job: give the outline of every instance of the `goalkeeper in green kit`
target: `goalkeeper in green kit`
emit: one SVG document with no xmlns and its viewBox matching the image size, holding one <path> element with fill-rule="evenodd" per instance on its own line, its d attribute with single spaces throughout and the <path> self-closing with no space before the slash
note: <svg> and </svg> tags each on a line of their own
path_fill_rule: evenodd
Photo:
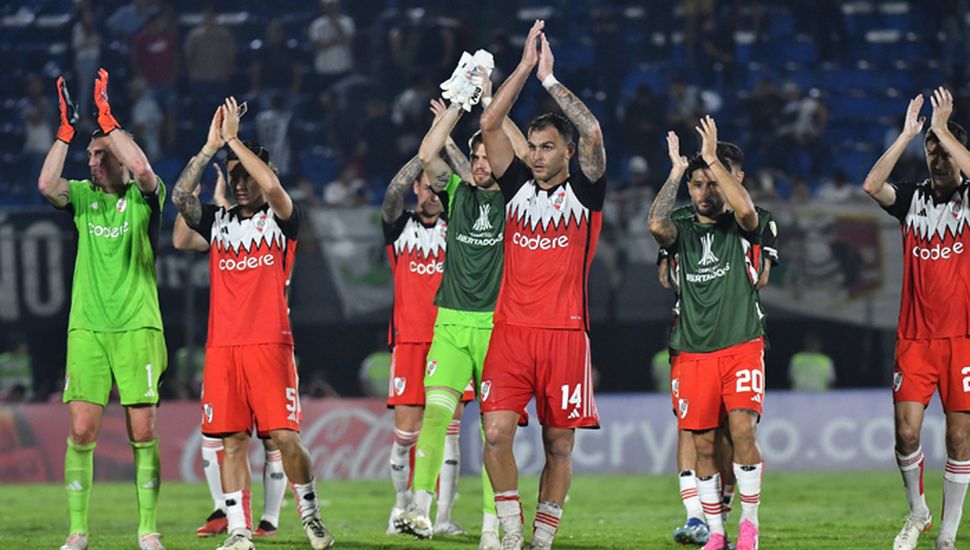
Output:
<svg viewBox="0 0 970 550">
<path fill-rule="evenodd" d="M 446 432 L 465 387 L 471 377 L 478 391 L 493 324 L 493 312 L 501 281 L 504 255 L 505 202 L 499 188 L 492 176 L 481 133 L 477 132 L 469 141 L 471 182 L 453 172 L 440 156 L 442 149 L 455 147 L 448 137 L 462 113 L 462 100 L 453 98 L 451 105 L 439 116 L 421 144 L 419 155 L 426 175 L 434 191 L 447 193 L 446 211 L 448 216 L 447 251 L 443 276 L 435 301 L 438 308 L 433 340 L 427 359 L 425 378 L 426 403 L 423 422 L 417 442 L 413 484 L 414 500 L 396 522 L 398 528 L 419 538 L 430 538 L 434 532 L 429 518 L 437 477 L 442 465 Z M 483 523 L 479 548 L 483 550 L 500 549 L 493 491 L 483 467 Z M 511 120 L 506 118 L 502 126 L 520 156 L 524 156 L 527 146 L 525 138 Z M 487 105 L 491 98 L 491 87 L 486 66 L 475 69 L 482 74 L 482 102 Z"/>
<path fill-rule="evenodd" d="M 121 403 L 125 408 L 129 438 L 134 454 L 136 493 L 139 513 L 138 542 L 142 550 L 164 550 L 155 524 L 160 481 L 160 461 L 155 428 L 160 376 L 168 364 L 158 300 L 155 260 L 165 188 L 141 150 L 129 134 L 122 130 L 111 113 L 107 92 L 108 73 L 101 68 L 95 81 L 94 95 L 98 126 L 87 147 L 91 179 L 67 180 L 61 176 L 70 144 L 75 136 L 78 114 L 62 76 L 57 81 L 60 121 L 57 137 L 46 158 L 38 181 L 39 191 L 50 203 L 72 215 L 77 233 L 77 249 L 67 341 L 67 362 L 63 400 L 68 406 L 71 420 L 65 459 L 65 479 L 70 515 L 70 533 L 61 550 L 85 550 L 88 545 L 88 505 L 93 479 L 93 453 L 103 414 L 114 381 L 117 385 Z"/>
</svg>

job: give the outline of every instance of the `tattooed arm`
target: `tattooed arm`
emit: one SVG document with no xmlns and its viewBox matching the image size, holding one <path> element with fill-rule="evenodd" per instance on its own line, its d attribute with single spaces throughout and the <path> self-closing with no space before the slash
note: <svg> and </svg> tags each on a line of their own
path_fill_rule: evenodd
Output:
<svg viewBox="0 0 970 550">
<path fill-rule="evenodd" d="M 422 170 L 422 164 L 419 156 L 416 155 L 398 171 L 389 184 L 384 197 L 381 210 L 383 222 L 391 223 L 401 216 L 404 210 L 404 198 L 408 190 L 416 179 L 418 178 Z"/>
<path fill-rule="evenodd" d="M 688 159 L 680 154 L 679 143 L 679 137 L 671 130 L 667 135 L 668 151 L 672 164 L 670 175 L 656 196 L 649 212 L 649 230 L 659 245 L 665 248 L 671 246 L 676 240 L 678 233 L 677 226 L 671 221 L 671 214 L 674 208 L 679 187 L 684 174 L 688 166 Z"/>
<path fill-rule="evenodd" d="M 419 149 L 419 158 L 424 171 L 433 190 L 437 192 L 443 191 L 451 176 L 452 170 L 446 162 L 442 159 L 440 154 L 445 145 L 452 130 L 457 123 L 461 113 L 461 106 L 457 103 L 453 103 L 438 116 L 423 139 Z"/>
<path fill-rule="evenodd" d="M 206 142 L 201 151 L 191 159 L 180 175 L 172 192 L 172 201 L 182 216 L 190 226 L 195 226 L 200 222 L 202 210 L 198 196 L 194 193 L 200 182 L 202 173 L 207 164 L 225 143 L 222 137 L 221 128 L 223 120 L 223 107 L 219 106 L 216 111 L 211 122 Z"/>
<path fill-rule="evenodd" d="M 606 157 L 603 136 L 598 121 L 583 102 L 562 84 L 552 78 L 554 58 L 545 35 L 543 33 L 540 37 L 540 51 L 537 72 L 537 76 L 563 111 L 565 115 L 576 127 L 579 133 L 578 156 L 580 167 L 583 172 L 590 181 L 594 182 L 600 179 L 606 170 Z M 550 76 L 552 85 L 546 81 Z"/>
<path fill-rule="evenodd" d="M 445 144 L 445 152 L 446 160 L 452 171 L 459 175 L 463 181 L 470 182 L 472 181 L 471 165 L 469 160 L 450 136 L 449 136 Z"/>
</svg>

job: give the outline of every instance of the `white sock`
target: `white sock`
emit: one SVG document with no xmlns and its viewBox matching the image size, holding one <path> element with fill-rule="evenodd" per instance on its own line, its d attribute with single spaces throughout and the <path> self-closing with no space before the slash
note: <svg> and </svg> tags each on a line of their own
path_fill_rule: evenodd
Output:
<svg viewBox="0 0 970 550">
<path fill-rule="evenodd" d="M 970 478 L 970 461 L 958 461 L 948 457 L 945 468 L 943 488 L 944 488 L 944 501 L 941 526 L 939 534 L 939 539 L 955 539 L 962 515 L 963 506 Z"/>
<path fill-rule="evenodd" d="M 483 512 L 483 519 L 482 532 L 493 532 L 497 534 L 499 525 L 498 519 L 496 515 L 488 512 Z"/>
<path fill-rule="evenodd" d="M 739 523 L 748 520 L 757 527 L 759 525 L 758 518 L 758 510 L 760 502 L 760 493 L 762 481 L 763 462 L 753 465 L 747 465 L 733 464 L 733 468 L 737 482 L 737 489 L 740 494 L 741 506 L 742 509 Z"/>
<path fill-rule="evenodd" d="M 312 478 L 305 484 L 293 484 L 292 486 L 296 494 L 299 505 L 299 513 L 302 521 L 312 518 L 319 518 L 320 514 L 315 489 L 315 482 Z"/>
<path fill-rule="evenodd" d="M 413 497 L 413 501 L 416 507 L 422 512 L 424 516 L 429 516 L 431 506 L 434 496 L 432 492 L 422 490 L 418 490 Z"/>
<path fill-rule="evenodd" d="M 279 515 L 282 502 L 286 490 L 287 480 L 283 467 L 281 453 L 278 449 L 274 451 L 266 451 L 263 476 L 264 492 L 264 509 L 261 519 L 269 522 L 278 527 L 279 523 Z"/>
<path fill-rule="evenodd" d="M 444 452 L 443 461 L 439 477 L 439 482 L 436 517 L 435 524 L 450 521 L 450 513 L 452 504 L 456 495 L 459 478 L 461 452 L 459 438 L 461 420 L 452 420 L 449 425 L 444 444 Z"/>
<path fill-rule="evenodd" d="M 697 478 L 697 486 L 699 498 L 701 502 L 706 522 L 712 534 L 717 533 L 724 535 L 725 531 L 723 521 L 721 515 L 721 502 L 720 475 L 716 473 L 711 476 L 704 478 Z"/>
<path fill-rule="evenodd" d="M 517 490 L 510 490 L 512 491 L 495 492 L 496 512 L 497 518 L 501 523 L 505 533 L 517 532 L 522 534 L 523 528 L 523 520 L 520 498 Z"/>
<path fill-rule="evenodd" d="M 246 519 L 248 514 L 246 513 L 245 504 L 249 504 L 244 500 L 243 491 L 239 490 L 231 493 L 225 493 L 225 499 L 224 504 L 228 522 L 227 530 L 231 534 L 239 532 L 251 538 L 251 530 Z"/>
<path fill-rule="evenodd" d="M 560 521 L 563 511 L 561 506 L 555 503 L 548 501 L 543 501 L 538 503 L 535 520 L 534 519 L 533 541 L 537 540 L 551 544 L 557 532 Z"/>
<path fill-rule="evenodd" d="M 203 435 L 201 451 L 202 459 L 202 466 L 207 483 L 214 505 L 214 509 L 225 511 L 224 497 L 222 489 L 219 459 L 219 454 L 224 448 L 221 438 L 213 438 Z"/>
<path fill-rule="evenodd" d="M 905 490 L 911 513 L 919 517 L 928 517 L 930 512 L 925 500 L 923 488 L 923 472 L 924 456 L 920 446 L 915 452 L 909 455 L 900 455 L 897 450 L 896 455 L 897 464 L 902 475 Z"/>
<path fill-rule="evenodd" d="M 687 519 L 696 518 L 704 519 L 704 512 L 698 495 L 697 484 L 697 479 L 694 470 L 682 470 L 679 475 L 679 482 L 681 498 L 686 511 Z"/>
<path fill-rule="evenodd" d="M 410 453 L 418 437 L 418 432 L 405 432 L 394 427 L 394 441 L 392 445 L 390 457 L 390 469 L 392 484 L 396 494 L 395 508 L 405 508 L 411 500 L 411 493 L 409 488 L 410 468 Z"/>
</svg>

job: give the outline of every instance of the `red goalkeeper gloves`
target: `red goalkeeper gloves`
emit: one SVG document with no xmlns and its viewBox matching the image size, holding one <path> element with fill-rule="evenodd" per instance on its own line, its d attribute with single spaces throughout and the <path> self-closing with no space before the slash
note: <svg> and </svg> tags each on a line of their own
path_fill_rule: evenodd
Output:
<svg viewBox="0 0 970 550">
<path fill-rule="evenodd" d="M 78 109 L 71 97 L 62 75 L 56 81 L 59 103 L 59 109 L 60 123 L 57 135 L 57 139 L 69 145 L 73 139 L 76 133 L 76 128 L 79 118 Z"/>
<path fill-rule="evenodd" d="M 107 71 L 101 67 L 98 72 L 95 82 L 94 93 L 94 100 L 98 110 L 97 122 L 102 132 L 106 135 L 116 129 L 121 127 L 111 113 L 107 90 L 109 76 Z"/>
</svg>

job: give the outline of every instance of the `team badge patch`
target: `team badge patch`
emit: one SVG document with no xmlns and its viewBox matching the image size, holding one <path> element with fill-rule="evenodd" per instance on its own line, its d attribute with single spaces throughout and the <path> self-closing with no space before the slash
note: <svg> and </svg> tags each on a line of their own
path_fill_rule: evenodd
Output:
<svg viewBox="0 0 970 550">
<path fill-rule="evenodd" d="M 264 213 L 256 220 L 255 224 L 257 231 L 261 233 L 263 232 L 266 226 L 268 217 Z"/>
<path fill-rule="evenodd" d="M 893 384 L 893 391 L 898 392 L 901 386 L 903 379 L 903 375 L 901 371 L 897 371 L 894 373 Z"/>
<path fill-rule="evenodd" d="M 480 390 L 481 400 L 483 401 L 487 400 L 490 392 L 491 384 L 491 380 L 482 381 Z"/>
<path fill-rule="evenodd" d="M 679 399 L 678 404 L 679 413 L 681 419 L 684 419 L 687 415 L 689 407 L 689 403 L 687 399 Z"/>
<path fill-rule="evenodd" d="M 560 190 L 555 196 L 552 202 L 553 207 L 558 211 L 561 211 L 564 203 L 566 199 L 566 193 L 564 190 Z"/>
<path fill-rule="evenodd" d="M 118 200 L 116 204 L 116 208 L 119 212 L 123 212 L 125 211 L 127 206 L 127 202 L 125 198 L 124 199 L 123 197 Z"/>
<path fill-rule="evenodd" d="M 207 423 L 211 423 L 213 416 L 213 409 L 210 403 L 205 403 L 203 406 L 203 410 L 205 418 Z"/>
<path fill-rule="evenodd" d="M 405 390 L 406 386 L 406 379 L 402 377 L 395 377 L 393 382 L 396 395 L 401 396 Z"/>
<path fill-rule="evenodd" d="M 432 360 L 427 362 L 426 376 L 430 377 L 433 376 L 433 375 L 436 370 L 437 366 L 437 362 L 436 360 Z"/>
<path fill-rule="evenodd" d="M 678 397 L 679 399 L 679 378 L 675 378 L 671 380 L 671 391 L 674 397 Z"/>
</svg>

